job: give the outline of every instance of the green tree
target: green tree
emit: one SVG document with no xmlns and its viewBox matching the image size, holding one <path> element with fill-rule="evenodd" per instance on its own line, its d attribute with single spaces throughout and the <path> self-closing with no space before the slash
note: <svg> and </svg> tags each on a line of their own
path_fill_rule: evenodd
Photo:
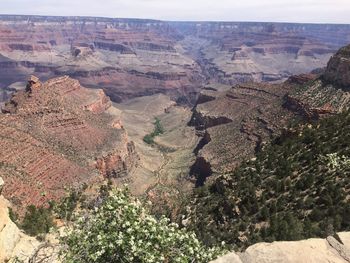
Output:
<svg viewBox="0 0 350 263">
<path fill-rule="evenodd" d="M 35 235 L 41 234 L 48 233 L 50 229 L 50 228 L 54 226 L 51 208 L 37 207 L 33 205 L 29 205 L 31 206 L 28 206 L 23 220 L 21 226 L 26 233 L 32 236 L 37 236 Z"/>
</svg>

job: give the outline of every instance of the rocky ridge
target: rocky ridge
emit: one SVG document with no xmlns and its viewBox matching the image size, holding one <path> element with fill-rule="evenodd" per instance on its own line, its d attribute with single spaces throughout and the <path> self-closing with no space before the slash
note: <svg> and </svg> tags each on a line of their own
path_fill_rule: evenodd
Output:
<svg viewBox="0 0 350 263">
<path fill-rule="evenodd" d="M 127 176 L 136 165 L 138 159 L 133 142 L 130 142 L 117 114 L 102 90 L 90 90 L 82 87 L 77 80 L 64 76 L 41 83 L 37 78 L 31 77 L 26 90 L 15 93 L 11 100 L 2 108 L 4 114 L 0 114 L 1 138 L 0 143 L 3 150 L 0 154 L 0 175 L 7 181 L 2 193 L 18 208 L 24 209 L 29 204 L 42 205 L 51 200 L 56 200 L 65 195 L 66 187 L 77 187 L 99 181 L 104 177 L 119 178 Z"/>
<path fill-rule="evenodd" d="M 286 106 L 295 111 L 299 111 L 301 114 L 310 119 L 314 119 L 331 114 L 336 114 L 348 109 L 350 104 L 350 95 L 349 91 L 350 83 L 349 75 L 350 69 L 350 46 L 345 46 L 338 51 L 329 61 L 324 73 L 317 78 L 302 85 L 300 85 L 286 97 Z"/>
<path fill-rule="evenodd" d="M 250 157 L 274 136 L 280 133 L 292 117 L 294 115 L 283 107 L 283 98 L 291 88 L 288 84 L 272 84 L 252 83 L 238 85 L 226 91 L 219 92 L 204 90 L 200 95 L 196 106 L 193 111 L 193 116 L 190 124 L 196 126 L 197 132 L 203 138 L 197 148 L 197 161 L 193 168 L 193 174 L 197 176 L 202 182 L 207 175 L 224 173 L 232 170 L 243 160 Z"/>
</svg>

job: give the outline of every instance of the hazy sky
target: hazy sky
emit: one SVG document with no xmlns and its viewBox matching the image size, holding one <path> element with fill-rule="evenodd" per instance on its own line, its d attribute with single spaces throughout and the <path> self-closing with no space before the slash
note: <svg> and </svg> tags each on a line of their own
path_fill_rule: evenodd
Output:
<svg viewBox="0 0 350 263">
<path fill-rule="evenodd" d="M 150 18 L 166 20 L 204 20 L 227 21 L 269 21 L 329 23 L 346 23 L 350 24 L 350 0 L 0 0 L 0 13 L 5 14 L 27 14 L 50 15 L 68 15 L 91 16 L 117 17 L 138 18 Z"/>
</svg>

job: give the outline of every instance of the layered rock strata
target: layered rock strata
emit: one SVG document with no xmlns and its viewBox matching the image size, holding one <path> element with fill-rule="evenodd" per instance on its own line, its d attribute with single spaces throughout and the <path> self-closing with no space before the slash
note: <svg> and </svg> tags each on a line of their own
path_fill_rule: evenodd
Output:
<svg viewBox="0 0 350 263">
<path fill-rule="evenodd" d="M 138 158 L 133 143 L 128 138 L 118 116 L 113 113 L 110 101 L 101 90 L 87 89 L 81 86 L 77 80 L 64 76 L 41 83 L 33 77 L 28 84 L 27 91 L 20 91 L 14 94 L 11 100 L 4 106 L 0 115 L 0 145 L 2 150 L 0 154 L 0 175 L 7 181 L 2 193 L 17 207 L 23 209 L 29 204 L 41 205 L 50 200 L 56 200 L 65 195 L 66 188 L 78 187 L 84 184 L 89 184 L 103 179 L 102 175 L 106 177 L 120 177 L 127 176 L 137 164 Z"/>
<path fill-rule="evenodd" d="M 321 25 L 274 23 L 200 22 L 173 22 L 150 20 L 99 18 L 85 17 L 6 16 L 2 15 L 0 19 L 0 83 L 4 101 L 10 89 L 11 84 L 24 81 L 29 74 L 36 74 L 43 80 L 57 76 L 68 75 L 79 80 L 84 86 L 102 88 L 113 101 L 118 102 L 135 97 L 163 93 L 171 96 L 174 100 L 186 98 L 188 103 L 194 103 L 201 86 L 208 80 L 230 85 L 250 81 L 261 81 L 272 82 L 286 80 L 290 75 L 308 72 L 314 69 L 325 67 L 330 56 L 340 47 L 350 41 L 350 25 Z"/>
<path fill-rule="evenodd" d="M 291 86 L 286 85 L 256 84 L 255 83 L 238 85 L 226 91 L 221 92 L 213 91 L 203 91 L 196 106 L 193 111 L 193 115 L 190 124 L 196 126 L 198 135 L 204 136 L 196 150 L 197 156 L 197 161 L 193 168 L 193 172 L 202 181 L 201 177 L 206 177 L 212 173 L 217 174 L 224 173 L 233 169 L 243 160 L 252 156 L 260 148 L 274 136 L 278 134 L 291 118 L 293 114 L 283 107 L 283 98 Z"/>
</svg>

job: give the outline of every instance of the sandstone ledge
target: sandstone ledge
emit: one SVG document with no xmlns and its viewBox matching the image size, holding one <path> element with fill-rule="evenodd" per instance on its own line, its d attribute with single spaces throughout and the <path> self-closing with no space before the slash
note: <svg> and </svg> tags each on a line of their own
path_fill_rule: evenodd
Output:
<svg viewBox="0 0 350 263">
<path fill-rule="evenodd" d="M 284 241 L 269 243 L 259 243 L 248 247 L 246 251 L 242 253 L 238 253 L 232 252 L 216 260 L 212 261 L 212 263 L 273 263 L 281 262 L 288 263 L 321 263 L 326 262 L 341 263 L 350 262 L 350 232 L 342 232 L 338 234 L 343 244 L 342 244 L 333 237 L 329 237 L 325 239 L 314 238 L 300 241 Z"/>
</svg>

